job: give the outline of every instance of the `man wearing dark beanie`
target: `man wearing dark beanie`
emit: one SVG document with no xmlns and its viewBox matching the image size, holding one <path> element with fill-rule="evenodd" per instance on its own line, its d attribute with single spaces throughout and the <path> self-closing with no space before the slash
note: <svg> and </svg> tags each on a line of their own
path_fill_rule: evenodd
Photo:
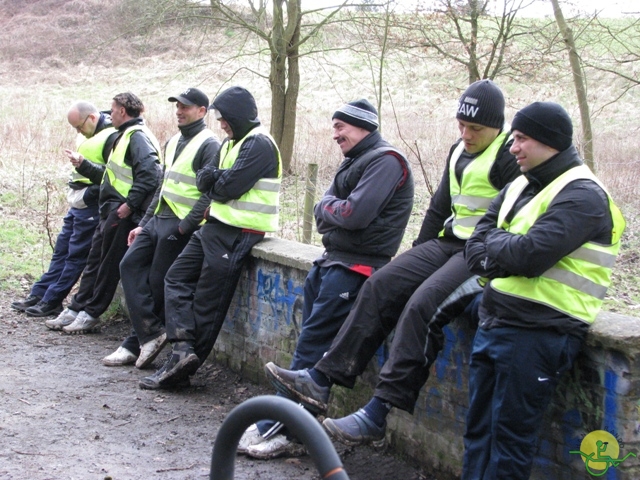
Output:
<svg viewBox="0 0 640 480">
<path fill-rule="evenodd" d="M 479 307 L 479 326 L 472 348 L 469 375 L 469 391 L 470 401 L 464 438 L 465 450 L 462 476 L 463 480 L 529 478 L 537 446 L 537 439 L 543 416 L 562 374 L 571 368 L 589 328 L 595 319 L 611 280 L 611 273 L 625 225 L 624 219 L 603 185 L 583 163 L 571 141 L 573 128 L 570 117 L 559 104 L 537 101 L 519 111 L 512 122 L 513 143 L 511 150 L 523 174 L 502 191 L 479 222 L 465 249 L 465 255 L 470 271 L 488 280 Z"/>
<path fill-rule="evenodd" d="M 323 255 L 315 261 L 305 281 L 303 314 L 301 321 L 301 330 L 290 368 L 299 369 L 312 367 L 328 349 L 348 314 L 362 285 L 372 274 L 390 261 L 400 246 L 413 206 L 414 183 L 410 165 L 403 154 L 383 139 L 378 130 L 378 116 L 376 108 L 364 98 L 341 106 L 332 116 L 333 137 L 344 156 L 331 185 L 315 207 L 316 226 L 325 247 Z M 270 421 L 263 421 L 249 428 L 240 441 L 238 451 L 252 457 L 264 459 L 305 454 L 305 448 L 279 430 L 280 425 Z"/>
<path fill-rule="evenodd" d="M 389 356 L 382 368 L 373 397 L 363 409 L 340 419 L 326 418 L 323 423 L 333 437 L 349 445 L 381 442 L 385 439 L 386 417 L 393 406 L 412 413 L 420 391 L 428 378 L 430 369 L 443 345 L 444 336 L 442 330 L 451 318 L 439 316 L 437 321 L 433 321 L 441 303 L 464 282 L 471 277 L 463 257 L 464 247 L 476 224 L 500 190 L 520 174 L 510 149 L 511 143 L 509 127 L 504 125 L 504 98 L 499 88 L 490 80 L 482 80 L 469 85 L 460 98 L 455 112 L 461 137 L 450 149 L 441 182 L 430 203 L 419 235 L 411 249 L 401 254 L 365 282 L 347 319 L 327 353 L 309 370 L 288 371 L 269 362 L 265 368 L 268 377 L 281 392 L 317 411 L 326 411 L 331 386 L 335 383 L 352 388 L 390 332 L 395 329 L 395 335 L 389 346 Z"/>
</svg>

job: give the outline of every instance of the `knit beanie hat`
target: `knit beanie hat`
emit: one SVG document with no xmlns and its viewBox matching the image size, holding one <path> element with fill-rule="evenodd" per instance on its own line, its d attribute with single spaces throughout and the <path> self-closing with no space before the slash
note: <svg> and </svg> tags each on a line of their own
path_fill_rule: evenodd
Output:
<svg viewBox="0 0 640 480">
<path fill-rule="evenodd" d="M 492 128 L 502 128 L 504 124 L 504 116 L 505 102 L 503 94 L 497 85 L 490 80 L 486 79 L 474 82 L 467 88 L 460 98 L 456 118 L 465 121 L 478 124 Z"/>
<path fill-rule="evenodd" d="M 512 131 L 517 130 L 530 137 L 546 145 L 559 151 L 563 151 L 571 146 L 573 130 L 572 121 L 565 109 L 558 104 L 551 102 L 535 102 L 525 107 L 516 113 L 512 123 Z"/>
<path fill-rule="evenodd" d="M 378 118 L 378 113 L 375 107 L 370 102 L 365 99 L 360 99 L 348 103 L 342 106 L 333 114 L 332 119 L 339 119 L 351 125 L 359 127 L 371 132 L 375 130 L 379 127 Z"/>
</svg>

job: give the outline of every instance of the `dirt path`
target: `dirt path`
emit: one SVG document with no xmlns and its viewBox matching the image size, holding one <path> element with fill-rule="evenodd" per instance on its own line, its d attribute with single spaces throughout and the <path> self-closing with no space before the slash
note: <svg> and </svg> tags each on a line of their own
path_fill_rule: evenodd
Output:
<svg viewBox="0 0 640 480">
<path fill-rule="evenodd" d="M 203 366 L 193 379 L 191 388 L 182 392 L 155 392 L 138 389 L 138 379 L 148 373 L 131 367 L 111 368 L 101 365 L 100 359 L 114 350 L 128 330 L 127 321 L 113 322 L 102 329 L 101 335 L 69 336 L 47 330 L 41 320 L 29 318 L 9 308 L 11 297 L 4 293 L 0 295 L 0 399 L 0 479 L 33 480 L 58 479 L 71 480 L 208 479 L 212 447 L 218 429 L 227 414 L 234 406 L 253 396 L 273 393 L 267 389 L 246 382 L 225 368 L 209 363 Z M 412 467 L 388 455 L 365 448 L 348 449 L 336 444 L 350 478 L 366 480 L 385 479 L 415 480 L 428 478 Z M 285 460 L 259 461 L 237 457 L 235 479 L 317 479 L 319 475 L 309 457 Z"/>
</svg>

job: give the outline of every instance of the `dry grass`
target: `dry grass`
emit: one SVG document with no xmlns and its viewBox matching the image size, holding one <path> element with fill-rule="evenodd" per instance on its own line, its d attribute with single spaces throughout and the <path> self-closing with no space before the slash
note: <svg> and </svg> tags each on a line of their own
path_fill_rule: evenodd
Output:
<svg viewBox="0 0 640 480">
<path fill-rule="evenodd" d="M 262 121 L 268 125 L 270 116 L 268 80 L 254 72 L 269 73 L 266 57 L 242 56 L 226 61 L 238 47 L 239 36 L 229 32 L 211 32 L 207 36 L 185 35 L 185 26 L 175 26 L 147 36 L 131 33 L 132 18 L 124 14 L 120 2 L 105 4 L 96 0 L 21 2 L 0 0 L 0 41 L 4 45 L 0 56 L 0 207 L 5 215 L 28 222 L 39 239 L 42 258 L 47 259 L 48 232 L 56 232 L 65 209 L 64 192 L 70 166 L 61 151 L 75 142 L 75 133 L 66 122 L 66 110 L 74 100 L 84 98 L 107 110 L 115 93 L 131 90 L 145 102 L 147 122 L 162 143 L 176 132 L 173 105 L 166 99 L 189 86 L 199 86 L 212 97 L 229 84 L 246 85 L 256 96 Z M 384 137 L 408 153 L 417 182 L 414 212 L 402 246 L 406 249 L 417 235 L 429 198 L 427 183 L 437 186 L 449 146 L 456 138 L 455 107 L 458 96 L 465 87 L 465 76 L 444 63 L 398 55 L 387 60 L 385 96 L 381 113 Z M 301 59 L 302 82 L 298 106 L 297 137 L 292 165 L 294 174 L 283 182 L 281 229 L 277 235 L 299 241 L 302 236 L 302 203 L 307 164 L 319 164 L 318 196 L 326 189 L 342 157 L 331 139 L 330 115 L 342 103 L 359 97 L 376 98 L 370 71 L 353 52 L 341 51 Z M 611 306 L 618 311 L 631 312 L 639 305 L 640 297 L 637 281 L 640 201 L 637 135 L 629 135 L 628 112 L 634 111 L 640 101 L 628 94 L 624 107 L 615 105 L 598 112 L 594 122 L 597 173 L 622 207 L 629 221 L 624 250 L 617 268 Z M 533 83 L 524 84 L 498 80 L 507 95 L 507 117 L 534 99 L 558 101 L 566 106 L 577 124 L 579 117 L 569 77 L 563 77 L 552 85 Z M 596 104 L 603 105 L 611 85 L 595 77 L 591 86 Z M 215 122 L 209 119 L 213 131 L 222 135 Z M 38 37 L 31 33 L 38 24 Z M 317 234 L 313 243 L 320 244 Z"/>
</svg>

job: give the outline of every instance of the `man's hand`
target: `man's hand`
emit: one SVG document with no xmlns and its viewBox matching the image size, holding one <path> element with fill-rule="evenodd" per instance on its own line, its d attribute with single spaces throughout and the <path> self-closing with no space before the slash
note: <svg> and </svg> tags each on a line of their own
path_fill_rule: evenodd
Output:
<svg viewBox="0 0 640 480">
<path fill-rule="evenodd" d="M 122 219 L 127 217 L 131 215 L 132 211 L 126 203 L 124 203 L 118 208 L 117 213 L 118 217 Z"/>
<path fill-rule="evenodd" d="M 138 235 L 142 230 L 142 227 L 136 227 L 136 228 L 130 231 L 128 236 L 127 245 L 131 246 L 133 242 Z"/>
<path fill-rule="evenodd" d="M 64 149 L 65 154 L 67 155 L 72 165 L 76 168 L 77 168 L 81 165 L 84 160 L 84 158 L 80 153 L 73 151 L 69 149 Z"/>
</svg>

